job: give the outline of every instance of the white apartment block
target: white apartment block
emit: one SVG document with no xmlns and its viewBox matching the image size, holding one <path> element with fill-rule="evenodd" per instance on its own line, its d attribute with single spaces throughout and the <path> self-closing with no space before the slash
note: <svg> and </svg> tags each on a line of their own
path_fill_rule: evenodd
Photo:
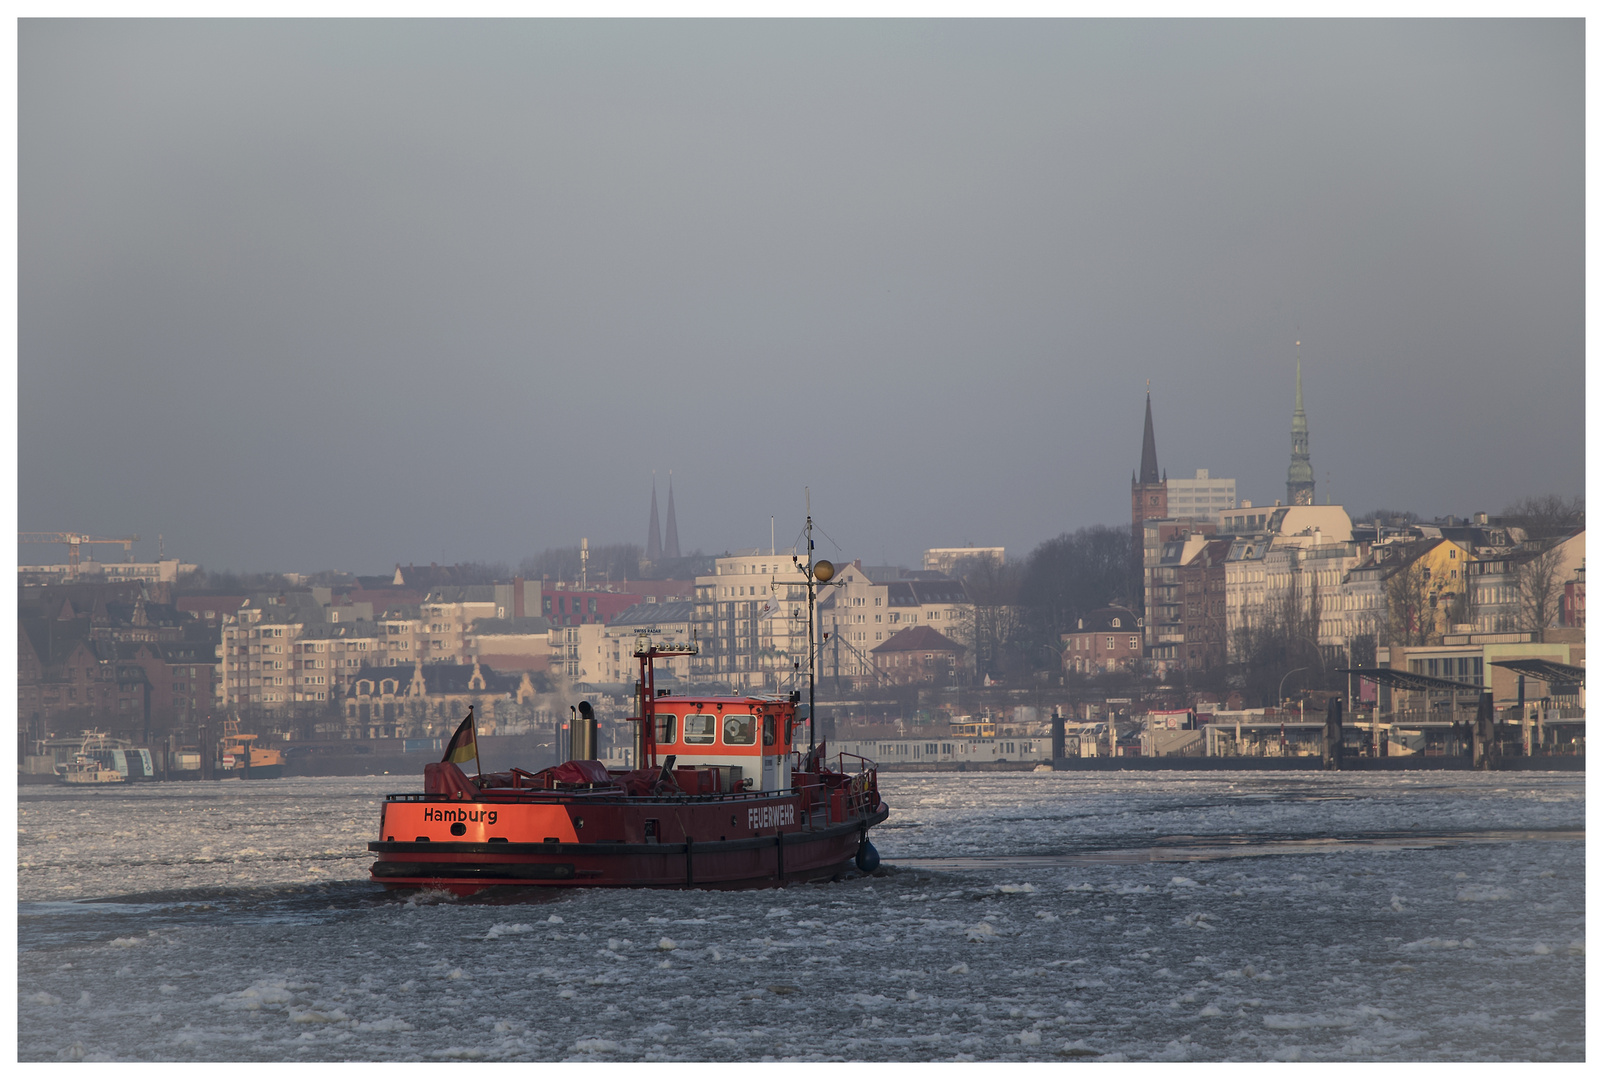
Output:
<svg viewBox="0 0 1603 1080">
<path fill-rule="evenodd" d="M 1347 640 L 1342 590 L 1348 571 L 1359 565 L 1366 553 L 1352 538 L 1351 520 L 1341 507 L 1331 506 L 1274 507 L 1264 531 L 1235 537 L 1227 556 L 1225 578 L 1226 654 L 1235 657 L 1239 629 L 1261 627 L 1273 609 L 1294 589 L 1305 614 L 1317 600 L 1321 615 L 1316 637 L 1321 647 L 1345 647 Z"/>
<path fill-rule="evenodd" d="M 254 598 L 223 620 L 218 704 L 224 708 L 255 706 L 274 712 L 339 699 L 360 667 L 443 663 L 472 664 L 478 643 L 470 628 L 478 619 L 499 617 L 495 586 L 469 586 L 432 594 L 416 609 L 402 608 L 374 617 L 370 604 L 339 606 L 320 603 L 316 594 L 294 593 L 279 597 Z"/>
<path fill-rule="evenodd" d="M 1167 518 L 1177 520 L 1215 521 L 1221 512 L 1234 509 L 1236 505 L 1236 480 L 1210 477 L 1208 469 L 1197 469 L 1193 479 L 1166 479 L 1167 505 Z"/>
<path fill-rule="evenodd" d="M 999 564 L 1005 562 L 1005 547 L 981 547 L 968 546 L 953 548 L 932 548 L 925 551 L 923 558 L 923 569 L 947 575 L 951 574 L 959 561 L 970 559 L 989 559 Z"/>
<path fill-rule="evenodd" d="M 794 689 L 805 678 L 808 630 L 805 574 L 799 569 L 797 551 L 763 553 L 760 549 L 749 549 L 716 559 L 714 574 L 696 578 L 691 631 L 700 652 L 690 661 L 690 677 L 697 681 L 722 682 L 741 689 L 774 691 Z"/>
</svg>

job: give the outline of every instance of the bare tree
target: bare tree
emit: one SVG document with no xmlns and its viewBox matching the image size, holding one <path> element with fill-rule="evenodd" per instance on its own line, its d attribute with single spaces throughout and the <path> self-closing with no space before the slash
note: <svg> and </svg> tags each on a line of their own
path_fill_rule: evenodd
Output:
<svg viewBox="0 0 1603 1080">
<path fill-rule="evenodd" d="M 1059 635 L 1074 628 L 1075 620 L 1094 610 L 1114 604 L 1132 606 L 1124 595 L 1128 588 L 1130 528 L 1097 525 L 1064 534 L 1038 545 L 1026 559 L 1020 584 L 1019 603 L 1023 609 L 1034 644 L 1056 647 Z"/>
<path fill-rule="evenodd" d="M 1568 502 L 1556 493 L 1524 498 L 1505 508 L 1499 517 L 1503 525 L 1522 527 L 1530 540 L 1570 535 L 1584 527 L 1584 499 L 1578 496 Z"/>
<path fill-rule="evenodd" d="M 1563 593 L 1563 543 L 1554 543 L 1544 550 L 1516 565 L 1514 569 L 1515 587 L 1519 610 L 1520 629 L 1535 633 L 1539 642 L 1545 630 L 1557 622 Z"/>
<path fill-rule="evenodd" d="M 1306 688 L 1324 682 L 1329 670 L 1317 637 L 1321 611 L 1317 590 L 1303 591 L 1300 574 L 1292 574 L 1288 587 L 1266 599 L 1262 621 L 1257 625 L 1238 628 L 1234 641 L 1234 654 L 1237 658 L 1236 679 L 1251 699 L 1269 705 L 1287 672 L 1306 668 L 1301 684 Z"/>
<path fill-rule="evenodd" d="M 1429 575 L 1422 559 L 1416 559 L 1386 579 L 1385 590 L 1387 614 L 1386 636 L 1389 644 L 1403 646 L 1430 644 L 1439 639 L 1437 628 L 1436 597 L 1432 591 Z"/>
<path fill-rule="evenodd" d="M 965 559 L 963 579 L 971 601 L 966 617 L 960 625 L 960 635 L 973 651 L 977 677 L 1002 674 L 1004 654 L 1021 633 L 1023 626 L 1018 600 L 1020 576 L 1016 564 L 1006 564 L 993 558 Z"/>
</svg>

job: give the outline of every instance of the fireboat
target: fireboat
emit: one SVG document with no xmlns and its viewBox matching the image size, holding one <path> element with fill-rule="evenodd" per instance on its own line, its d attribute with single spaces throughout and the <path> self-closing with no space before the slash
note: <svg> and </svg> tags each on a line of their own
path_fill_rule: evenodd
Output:
<svg viewBox="0 0 1603 1080">
<path fill-rule="evenodd" d="M 833 564 L 813 557 L 811 513 L 806 524 L 807 560 L 795 560 L 807 584 L 809 638 L 807 748 L 801 749 L 800 692 L 735 696 L 671 695 L 655 690 L 654 663 L 659 658 L 697 654 L 695 642 L 657 642 L 649 632 L 636 639 L 638 669 L 634 770 L 608 770 L 597 757 L 597 721 L 588 703 L 579 704 L 574 758 L 535 773 L 519 769 L 469 776 L 460 765 L 478 759 L 472 708 L 438 762 L 425 766 L 423 793 L 386 796 L 370 877 L 390 889 L 440 888 L 463 896 L 497 886 L 563 886 L 685 888 L 758 888 L 837 878 L 854 866 L 868 874 L 880 864 L 868 832 L 890 815 L 878 791 L 876 763 L 842 752 L 830 759 L 814 734 L 816 587 L 834 578 Z"/>
</svg>

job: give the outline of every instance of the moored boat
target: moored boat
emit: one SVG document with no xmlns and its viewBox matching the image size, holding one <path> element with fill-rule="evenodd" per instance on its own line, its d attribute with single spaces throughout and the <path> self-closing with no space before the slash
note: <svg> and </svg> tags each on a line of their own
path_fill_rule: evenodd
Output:
<svg viewBox="0 0 1603 1080">
<path fill-rule="evenodd" d="M 113 748 L 105 732 L 85 731 L 82 745 L 72 762 L 59 766 L 56 774 L 60 782 L 76 786 L 96 786 L 126 783 L 129 778 L 126 774 L 107 764 L 105 759 Z"/>
<path fill-rule="evenodd" d="M 217 778 L 222 779 L 233 777 L 255 779 L 277 779 L 283 776 L 283 756 L 281 751 L 258 745 L 259 735 L 240 732 L 240 722 L 236 717 L 224 721 L 224 734 L 219 743 Z"/>
</svg>

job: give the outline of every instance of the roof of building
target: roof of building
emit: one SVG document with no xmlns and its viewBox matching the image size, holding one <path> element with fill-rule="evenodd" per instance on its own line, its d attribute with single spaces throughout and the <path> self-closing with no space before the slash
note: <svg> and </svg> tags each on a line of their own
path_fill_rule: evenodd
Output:
<svg viewBox="0 0 1603 1080">
<path fill-rule="evenodd" d="M 552 626 L 551 620 L 539 616 L 531 617 L 525 616 L 509 618 L 483 618 L 475 620 L 470 627 L 471 632 L 482 635 L 546 634 Z"/>
<path fill-rule="evenodd" d="M 967 652 L 966 647 L 928 626 L 920 625 L 903 629 L 869 651 L 876 654 L 883 653 L 918 651 L 944 651 L 956 653 Z"/>
<path fill-rule="evenodd" d="M 929 605 L 947 603 L 967 603 L 969 599 L 966 589 L 962 581 L 942 576 L 929 579 L 919 579 L 895 581 L 887 584 L 887 605 L 900 607 Z"/>
<path fill-rule="evenodd" d="M 1089 611 L 1084 617 L 1077 620 L 1075 632 L 1102 632 L 1111 630 L 1125 632 L 1138 629 L 1140 624 L 1134 612 L 1129 608 L 1114 606 Z"/>
<path fill-rule="evenodd" d="M 663 623 L 688 623 L 691 619 L 695 604 L 690 601 L 672 601 L 657 604 L 636 603 L 616 615 L 608 622 L 608 626 L 642 626 Z"/>
<path fill-rule="evenodd" d="M 494 585 L 445 585 L 431 589 L 425 598 L 424 603 L 493 603 L 496 598 Z"/>
<path fill-rule="evenodd" d="M 439 664 L 379 666 L 364 664 L 352 681 L 346 697 L 357 696 L 357 687 L 362 680 L 370 680 L 376 684 L 385 679 L 396 680 L 396 695 L 409 695 L 414 679 L 421 677 L 425 694 L 467 694 L 472 693 L 499 694 L 516 693 L 522 681 L 520 676 L 504 675 L 485 664 Z M 484 681 L 483 689 L 472 689 L 469 685 L 476 667 Z"/>
</svg>

